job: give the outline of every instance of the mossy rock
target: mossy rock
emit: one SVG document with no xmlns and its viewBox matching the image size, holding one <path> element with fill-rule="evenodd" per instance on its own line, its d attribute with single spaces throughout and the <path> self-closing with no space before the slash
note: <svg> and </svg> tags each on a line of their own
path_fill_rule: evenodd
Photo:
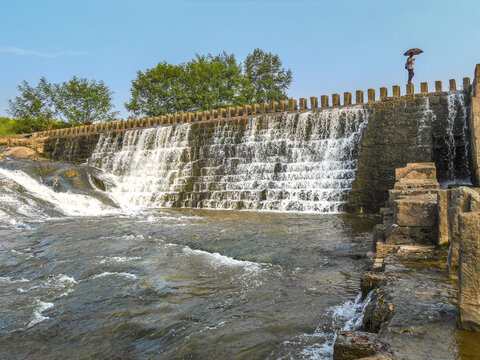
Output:
<svg viewBox="0 0 480 360">
<path fill-rule="evenodd" d="M 61 176 L 65 178 L 69 178 L 78 177 L 79 176 L 79 172 L 75 169 L 71 169 L 73 170 L 68 170 L 63 172 L 61 175 Z"/>
</svg>

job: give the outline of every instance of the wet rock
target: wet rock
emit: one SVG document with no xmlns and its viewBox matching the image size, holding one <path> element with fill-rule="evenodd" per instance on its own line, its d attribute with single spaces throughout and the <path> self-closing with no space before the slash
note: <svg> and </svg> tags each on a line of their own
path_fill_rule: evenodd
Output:
<svg viewBox="0 0 480 360">
<path fill-rule="evenodd" d="M 383 273 L 371 272 L 363 272 L 361 278 L 361 286 L 362 296 L 365 297 L 369 292 L 385 283 L 388 276 Z"/>
<path fill-rule="evenodd" d="M 459 298 L 461 327 L 466 330 L 480 331 L 480 212 L 473 212 L 471 213 L 463 213 L 459 215 L 459 228 L 461 236 L 459 258 L 460 262 L 459 281 Z"/>
<path fill-rule="evenodd" d="M 104 182 L 100 179 L 92 175 L 90 175 L 90 178 L 92 182 L 99 190 L 103 191 L 107 190 L 106 189 Z"/>
<path fill-rule="evenodd" d="M 355 332 L 338 332 L 334 347 L 333 360 L 349 360 L 367 358 L 379 359 L 378 356 L 388 356 L 391 351 L 389 345 L 379 339 L 376 334 L 366 333 L 357 331 Z"/>
<path fill-rule="evenodd" d="M 75 169 L 71 169 L 73 170 L 67 170 L 62 173 L 61 176 L 65 178 L 71 178 L 79 176 L 79 172 Z"/>
<path fill-rule="evenodd" d="M 460 234 L 458 216 L 460 213 L 465 212 L 480 211 L 480 195 L 477 190 L 466 187 L 459 187 L 453 190 L 451 202 L 448 208 L 448 221 L 450 229 L 451 241 L 447 262 L 447 266 L 450 273 L 454 274 L 458 272 L 460 238 Z"/>
<path fill-rule="evenodd" d="M 429 227 L 401 226 L 391 225 L 385 233 L 385 243 L 391 245 L 414 244 L 423 244 L 427 245 L 432 244 L 436 241 L 437 228 L 433 226 Z"/>
<path fill-rule="evenodd" d="M 390 292 L 384 287 L 380 287 L 382 288 L 378 288 L 373 292 L 371 300 L 365 310 L 363 321 L 363 329 L 369 332 L 377 333 L 388 324 L 389 320 L 393 317 L 394 313 L 394 307 L 392 303 L 392 298 Z"/>
</svg>

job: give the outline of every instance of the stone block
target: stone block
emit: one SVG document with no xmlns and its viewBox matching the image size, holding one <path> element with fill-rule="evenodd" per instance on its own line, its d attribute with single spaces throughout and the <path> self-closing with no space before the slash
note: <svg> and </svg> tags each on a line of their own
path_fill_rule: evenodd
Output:
<svg viewBox="0 0 480 360">
<path fill-rule="evenodd" d="M 421 85 L 421 93 L 423 94 L 427 94 L 428 92 L 428 83 L 426 82 L 422 82 Z"/>
<path fill-rule="evenodd" d="M 435 81 L 435 91 L 438 92 L 442 92 L 442 82 L 440 81 Z"/>
<path fill-rule="evenodd" d="M 344 92 L 344 105 L 351 105 L 352 103 L 352 94 L 349 92 Z"/>
<path fill-rule="evenodd" d="M 436 241 L 436 234 L 437 230 L 436 227 L 420 226 L 398 226 L 395 224 L 390 226 L 385 233 L 385 245 L 413 245 L 417 244 L 426 245 L 433 245 Z"/>
<path fill-rule="evenodd" d="M 392 87 L 393 97 L 395 98 L 399 98 L 401 94 L 400 93 L 400 86 L 396 85 L 395 85 L 393 86 Z"/>
<path fill-rule="evenodd" d="M 449 90 L 451 91 L 455 91 L 456 89 L 456 80 L 454 79 L 450 79 L 449 82 Z"/>
<path fill-rule="evenodd" d="M 412 83 L 408 84 L 406 84 L 406 94 L 409 95 L 413 95 L 414 93 L 414 84 Z"/>
<path fill-rule="evenodd" d="M 475 331 L 480 331 L 480 212 L 473 212 L 471 213 L 463 213 L 459 215 L 460 231 L 461 236 L 460 245 L 460 249 L 459 290 L 459 298 L 461 327 L 466 330 Z"/>
<path fill-rule="evenodd" d="M 438 222 L 438 240 L 435 245 L 442 245 L 450 243 L 450 231 L 448 219 L 448 208 L 450 201 L 451 190 L 439 190 L 437 194 L 437 200 Z"/>
<path fill-rule="evenodd" d="M 318 97 L 310 97 L 310 105 L 311 109 L 318 108 Z"/>
<path fill-rule="evenodd" d="M 395 171 L 395 180 L 409 179 L 413 179 L 420 180 L 427 179 L 436 180 L 436 168 L 434 163 L 408 163 L 405 167 L 401 168 L 397 168 Z"/>
<path fill-rule="evenodd" d="M 388 91 L 386 87 L 381 87 L 380 90 L 380 100 L 386 99 L 388 96 Z"/>
<path fill-rule="evenodd" d="M 394 201 L 394 222 L 400 226 L 417 227 L 437 227 L 437 198 L 436 194 L 426 194 L 422 195 L 413 196 L 402 199 L 398 199 Z"/>
<path fill-rule="evenodd" d="M 326 95 L 322 95 L 321 98 L 321 107 L 328 107 L 329 105 L 329 97 Z"/>
<path fill-rule="evenodd" d="M 447 267 L 451 274 L 457 273 L 459 264 L 460 235 L 459 220 L 459 214 L 465 212 L 480 211 L 480 195 L 476 190 L 466 187 L 459 187 L 452 190 L 450 203 L 448 209 L 448 219 L 450 234 L 450 244 L 447 263 Z"/>
<path fill-rule="evenodd" d="M 361 90 L 357 90 L 356 93 L 356 104 L 363 104 L 364 102 L 364 92 Z"/>
<path fill-rule="evenodd" d="M 340 104 L 340 94 L 332 94 L 332 106 L 339 106 Z"/>
</svg>

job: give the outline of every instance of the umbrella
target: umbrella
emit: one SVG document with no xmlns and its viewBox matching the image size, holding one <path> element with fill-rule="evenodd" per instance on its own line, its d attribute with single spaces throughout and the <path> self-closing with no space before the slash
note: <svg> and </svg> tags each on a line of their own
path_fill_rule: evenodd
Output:
<svg viewBox="0 0 480 360">
<path fill-rule="evenodd" d="M 423 53 L 423 50 L 422 50 L 418 48 L 414 48 L 407 50 L 404 54 L 404 56 L 409 56 L 412 51 L 414 55 L 417 55 Z"/>
</svg>

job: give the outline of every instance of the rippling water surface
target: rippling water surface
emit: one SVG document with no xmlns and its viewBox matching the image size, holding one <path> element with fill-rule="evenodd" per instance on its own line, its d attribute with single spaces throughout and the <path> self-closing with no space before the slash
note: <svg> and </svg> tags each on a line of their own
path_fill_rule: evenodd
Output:
<svg viewBox="0 0 480 360">
<path fill-rule="evenodd" d="M 84 178 L 94 170 L 79 166 L 74 180 L 63 175 L 67 165 L 61 163 L 37 165 L 24 162 L 8 162 L 0 167 L 1 198 L 0 231 L 0 358 L 63 359 L 115 358 L 122 359 L 326 359 L 331 358 L 333 334 L 354 318 L 360 307 L 354 303 L 359 290 L 359 274 L 366 263 L 357 256 L 368 251 L 374 219 L 351 215 L 312 215 L 231 211 L 171 210 L 153 209 L 145 212 L 127 213 L 118 209 Z"/>
</svg>

